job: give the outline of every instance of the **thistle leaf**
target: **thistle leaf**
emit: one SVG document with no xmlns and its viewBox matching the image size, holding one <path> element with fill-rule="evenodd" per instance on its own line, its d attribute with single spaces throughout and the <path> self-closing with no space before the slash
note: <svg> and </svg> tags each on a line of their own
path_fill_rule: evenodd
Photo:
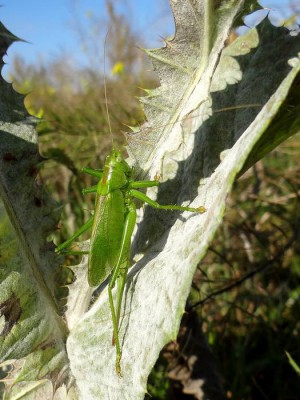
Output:
<svg viewBox="0 0 300 400">
<path fill-rule="evenodd" d="M 218 1 L 215 10 L 208 7 L 212 2 L 171 1 L 176 25 L 176 36 L 162 49 L 148 51 L 161 80 L 161 86 L 143 100 L 149 125 L 128 137 L 128 151 L 132 161 L 151 177 L 159 175 L 163 181 L 157 193 L 157 201 L 162 204 L 191 203 L 192 207 L 204 205 L 208 211 L 204 214 L 180 214 L 154 210 L 146 205 L 132 245 L 133 256 L 137 259 L 128 276 L 120 329 L 123 379 L 115 373 L 115 349 L 111 346 L 112 326 L 107 293 L 104 289 L 91 308 L 71 331 L 67 344 L 71 367 L 82 397 L 90 399 L 144 399 L 148 376 L 164 344 L 176 338 L 194 273 L 222 219 L 227 195 L 234 181 L 244 168 L 254 164 L 253 150 L 263 137 L 268 148 L 274 139 L 270 135 L 271 126 L 281 114 L 282 106 L 288 107 L 295 95 L 293 86 L 299 77 L 300 63 L 298 55 L 300 48 L 299 37 L 292 37 L 286 28 L 276 28 L 266 19 L 258 26 L 225 48 L 224 43 L 236 18 L 241 18 L 243 1 Z M 292 112 L 289 121 L 297 122 L 297 114 Z M 150 191 L 150 198 L 156 194 Z"/>
<path fill-rule="evenodd" d="M 54 252 L 54 245 L 47 241 L 47 236 L 55 229 L 58 219 L 57 206 L 42 187 L 37 178 L 38 166 L 42 159 L 38 152 L 37 137 L 32 119 L 28 114 L 23 103 L 24 97 L 16 92 L 10 84 L 0 77 L 0 192 L 2 201 L 0 206 L 0 362 L 2 366 L 12 365 L 10 372 L 4 380 L 6 386 L 5 399 L 37 398 L 37 393 L 43 393 L 40 398 L 52 398 L 56 388 L 64 384 L 68 364 L 65 348 L 66 327 L 58 312 L 58 308 L 55 299 L 55 269 L 61 263 Z M 1 66 L 8 47 L 18 39 L 0 23 L 0 52 Z"/>
</svg>

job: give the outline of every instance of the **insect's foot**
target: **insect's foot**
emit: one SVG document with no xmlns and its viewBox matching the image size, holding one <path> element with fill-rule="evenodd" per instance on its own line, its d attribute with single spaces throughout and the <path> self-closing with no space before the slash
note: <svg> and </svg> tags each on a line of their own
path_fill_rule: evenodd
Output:
<svg viewBox="0 0 300 400">
<path fill-rule="evenodd" d="M 205 207 L 201 206 L 196 210 L 200 213 L 205 213 L 207 211 Z"/>
<path fill-rule="evenodd" d="M 121 360 L 121 354 L 117 356 L 116 360 L 116 364 L 115 368 L 116 368 L 117 375 L 121 378 L 123 377 L 120 364 Z"/>
<path fill-rule="evenodd" d="M 154 177 L 154 180 L 159 183 L 161 178 L 161 175 L 158 173 L 156 173 Z"/>
</svg>

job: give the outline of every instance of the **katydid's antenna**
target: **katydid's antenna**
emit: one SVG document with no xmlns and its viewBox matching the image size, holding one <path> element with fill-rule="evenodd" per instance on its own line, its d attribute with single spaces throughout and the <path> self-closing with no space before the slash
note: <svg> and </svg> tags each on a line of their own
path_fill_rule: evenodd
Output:
<svg viewBox="0 0 300 400">
<path fill-rule="evenodd" d="M 107 40 L 110 29 L 111 28 L 109 28 L 106 34 L 104 44 L 104 49 L 103 53 L 104 57 L 104 89 L 105 103 L 107 122 L 108 124 L 111 137 L 111 140 L 112 148 L 114 148 L 113 137 L 112 132 L 110 119 L 108 105 L 107 96 L 106 77 L 106 48 Z"/>
</svg>

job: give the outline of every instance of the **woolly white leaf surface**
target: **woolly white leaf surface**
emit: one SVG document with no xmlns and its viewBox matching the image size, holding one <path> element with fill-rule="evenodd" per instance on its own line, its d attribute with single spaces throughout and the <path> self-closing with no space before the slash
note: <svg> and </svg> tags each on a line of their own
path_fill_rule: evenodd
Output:
<svg viewBox="0 0 300 400">
<path fill-rule="evenodd" d="M 145 396 L 147 378 L 163 345 L 176 337 L 195 269 L 222 219 L 227 194 L 231 189 L 234 180 L 251 153 L 252 149 L 270 126 L 287 96 L 299 72 L 299 38 L 291 39 L 287 30 L 274 28 L 267 20 L 225 49 L 220 58 L 220 51 L 233 19 L 242 2 L 230 2 L 231 8 L 227 9 L 225 2 L 219 2 L 220 6 L 215 15 L 221 25 L 215 34 L 211 53 L 197 79 L 193 76 L 192 85 L 186 84 L 183 98 L 171 113 L 187 117 L 184 122 L 177 122 L 167 135 L 149 137 L 156 140 L 154 152 L 145 146 L 144 162 L 141 149 L 131 148 L 131 153 L 151 176 L 159 174 L 164 181 L 157 193 L 157 199 L 161 204 L 190 203 L 192 207 L 203 205 L 208 209 L 205 214 L 178 213 L 154 210 L 146 205 L 143 220 L 139 225 L 133 243 L 133 254 L 145 255 L 130 269 L 125 292 L 120 331 L 122 350 L 122 378 L 118 377 L 115 370 L 115 350 L 111 343 L 113 331 L 106 289 L 102 291 L 93 306 L 72 329 L 67 344 L 71 368 L 81 395 L 85 400 L 96 399 L 141 399 Z M 186 36 L 194 40 L 187 27 L 192 17 L 186 10 L 183 1 L 177 1 L 180 16 L 175 15 L 177 29 L 185 29 Z M 176 82 L 169 80 L 166 66 L 161 90 L 169 91 L 167 84 L 171 86 L 176 100 Z M 266 79 L 259 75 L 256 65 L 260 65 L 264 74 L 273 71 Z M 218 111 L 222 108 L 236 105 L 225 114 Z M 271 47 L 273 56 L 263 54 Z M 275 58 L 279 69 L 273 70 Z M 147 134 L 138 136 L 147 141 Z M 272 40 L 276 35 L 276 46 Z M 175 39 L 173 46 L 178 45 Z M 256 92 L 252 89 L 255 83 Z"/>
</svg>

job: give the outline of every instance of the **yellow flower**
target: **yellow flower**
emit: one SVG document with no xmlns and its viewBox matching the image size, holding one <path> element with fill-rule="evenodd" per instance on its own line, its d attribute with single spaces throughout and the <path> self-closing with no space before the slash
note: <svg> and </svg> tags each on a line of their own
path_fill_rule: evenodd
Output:
<svg viewBox="0 0 300 400">
<path fill-rule="evenodd" d="M 120 61 L 118 62 L 116 62 L 112 69 L 113 76 L 114 75 L 123 75 L 125 68 L 124 63 Z"/>
</svg>

